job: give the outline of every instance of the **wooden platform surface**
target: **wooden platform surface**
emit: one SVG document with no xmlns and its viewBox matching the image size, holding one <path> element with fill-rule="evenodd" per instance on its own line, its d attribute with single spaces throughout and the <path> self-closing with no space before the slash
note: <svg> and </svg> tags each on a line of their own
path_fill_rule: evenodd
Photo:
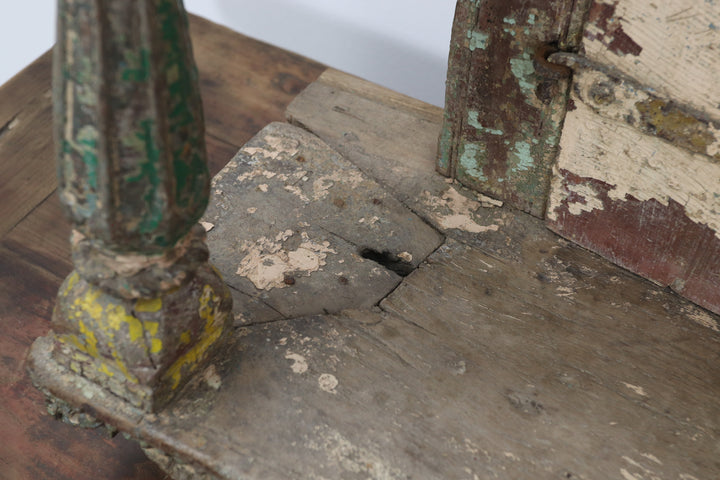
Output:
<svg viewBox="0 0 720 480">
<path fill-rule="evenodd" d="M 320 138 L 289 125 L 272 124 L 255 137 L 217 179 L 207 220 L 214 224 L 209 237 L 217 266 L 242 294 L 265 304 L 242 304 L 232 350 L 211 365 L 175 404 L 154 415 L 144 415 L 72 374 L 47 368 L 42 379 L 55 393 L 78 403 L 89 403 L 99 417 L 176 457 L 168 465 L 178 479 L 201 471 L 222 479 L 481 479 L 488 478 L 666 480 L 712 479 L 720 472 L 720 383 L 718 318 L 672 293 L 622 269 L 548 231 L 542 221 L 446 181 L 434 173 L 432 145 L 440 128 L 439 111 L 330 69 L 289 105 L 288 117 Z M 347 298 L 348 311 L 334 303 L 335 314 L 323 314 L 322 287 L 342 273 L 350 290 L 368 275 L 348 244 L 361 251 L 363 235 L 347 234 L 347 222 L 366 228 L 355 203 L 379 197 L 378 186 L 405 205 L 404 217 L 421 219 L 443 236 L 443 244 L 432 253 L 415 251 L 411 272 L 374 307 L 359 308 Z M 256 244 L 281 259 L 301 248 L 292 236 L 300 236 L 309 251 L 321 229 L 323 261 L 288 284 L 252 282 L 255 272 L 242 267 Z M 302 200 L 273 223 L 251 219 L 265 196 L 267 204 L 287 205 Z M 249 238 L 241 242 L 221 232 L 234 222 L 249 223 Z M 407 239 L 396 245 L 373 237 L 373 248 L 397 255 Z M 268 319 L 254 313 L 279 305 L 282 297 L 298 299 L 282 303 L 282 316 Z M 386 210 L 376 203 L 378 226 L 400 211 L 396 204 Z M 47 358 L 47 345 L 38 345 L 36 355 Z M 331 168 L 344 172 L 329 180 Z M 226 254 L 235 245 L 237 257 Z"/>
<path fill-rule="evenodd" d="M 52 148 L 50 83 L 51 57 L 49 51 L 0 88 L 0 332 L 0 433 L 4 439 L 0 446 L 0 480 L 162 479 L 166 477 L 142 452 L 137 444 L 119 436 L 109 440 L 101 432 L 77 429 L 56 421 L 46 414 L 42 395 L 31 385 L 25 371 L 25 358 L 32 339 L 47 332 L 55 295 L 61 281 L 71 270 L 68 239 L 70 227 L 62 214 L 56 194 L 55 164 Z M 191 32 L 200 75 L 207 127 L 208 150 L 212 173 L 219 171 L 244 143 L 269 122 L 283 119 L 285 106 L 326 68 L 305 58 L 259 42 L 194 16 L 191 20 Z"/>
</svg>

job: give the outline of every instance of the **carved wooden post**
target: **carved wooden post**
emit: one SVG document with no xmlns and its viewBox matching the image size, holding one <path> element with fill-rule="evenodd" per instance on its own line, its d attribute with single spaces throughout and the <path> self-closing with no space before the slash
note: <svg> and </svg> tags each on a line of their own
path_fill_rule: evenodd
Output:
<svg viewBox="0 0 720 480">
<path fill-rule="evenodd" d="M 209 177 L 206 161 L 202 107 L 184 8 L 179 0 L 59 0 L 57 45 L 55 51 L 54 90 L 55 125 L 60 198 L 74 225 L 72 244 L 75 269 L 62 284 L 53 318 L 55 333 L 53 359 L 139 407 L 152 411 L 170 399 L 204 360 L 229 326 L 231 299 L 229 291 L 209 263 L 204 229 L 197 224 L 208 203 Z"/>
</svg>

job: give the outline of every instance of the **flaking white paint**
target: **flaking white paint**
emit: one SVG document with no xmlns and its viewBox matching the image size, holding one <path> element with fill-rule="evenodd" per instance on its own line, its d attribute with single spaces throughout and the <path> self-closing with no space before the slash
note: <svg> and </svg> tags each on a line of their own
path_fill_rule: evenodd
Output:
<svg viewBox="0 0 720 480">
<path fill-rule="evenodd" d="M 480 208 L 484 208 L 481 203 L 463 195 L 451 186 L 440 197 L 434 196 L 427 191 L 423 191 L 422 198 L 423 202 L 430 208 L 430 213 L 433 219 L 444 229 L 457 229 L 473 233 L 480 233 L 490 231 L 497 231 L 500 226 L 496 224 L 486 225 L 482 225 L 476 222 L 474 218 L 474 213 Z"/>
<path fill-rule="evenodd" d="M 720 75 L 720 64 L 718 53 L 720 42 L 720 30 L 711 27 L 720 25 L 720 8 L 713 2 L 705 0 L 655 0 L 651 3 L 634 0 L 601 0 L 601 3 L 615 6 L 614 21 L 620 24 L 624 33 L 642 49 L 638 55 L 615 53 L 608 48 L 609 38 L 602 39 L 602 32 L 594 25 L 587 25 L 587 35 L 583 42 L 585 54 L 589 59 L 616 67 L 625 74 L 654 89 L 666 97 L 673 98 L 697 108 L 716 120 L 720 120 L 720 84 L 717 80 Z"/>
<path fill-rule="evenodd" d="M 248 278 L 257 289 L 264 290 L 270 290 L 274 288 L 283 288 L 288 286 L 285 282 L 286 274 L 307 276 L 316 271 L 326 264 L 325 260 L 328 254 L 335 254 L 328 241 L 316 242 L 310 239 L 306 232 L 301 232 L 301 244 L 294 250 L 283 249 L 283 242 L 294 234 L 290 229 L 277 234 L 275 238 L 261 237 L 253 243 L 245 242 L 239 250 L 245 254 L 240 263 L 235 274 Z"/>
<path fill-rule="evenodd" d="M 576 98 L 576 109 L 568 112 L 560 143 L 561 150 L 555 168 L 556 173 L 552 183 L 547 215 L 550 220 L 557 220 L 557 211 L 567 197 L 568 189 L 564 184 L 560 169 L 565 170 L 585 179 L 595 179 L 611 185 L 608 195 L 610 199 L 624 201 L 630 197 L 643 201 L 654 200 L 666 206 L 671 199 L 683 206 L 686 214 L 694 222 L 709 226 L 720 239 L 720 196 L 715 195 L 720 189 L 720 164 L 711 161 L 705 156 L 691 153 L 653 136 L 642 134 L 627 124 L 600 116 Z M 592 199 L 592 194 L 584 197 L 592 208 L 600 208 L 599 202 Z M 577 206 L 570 213 L 578 214 L 586 210 Z"/>
</svg>

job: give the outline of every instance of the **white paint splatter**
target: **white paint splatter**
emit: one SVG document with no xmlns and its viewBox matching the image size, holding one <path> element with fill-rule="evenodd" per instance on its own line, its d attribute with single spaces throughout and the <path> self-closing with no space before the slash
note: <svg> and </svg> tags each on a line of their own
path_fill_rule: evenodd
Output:
<svg viewBox="0 0 720 480">
<path fill-rule="evenodd" d="M 699 480 L 698 478 L 692 475 L 683 473 L 679 475 L 680 480 Z"/>
<path fill-rule="evenodd" d="M 259 186 L 258 184 L 258 189 L 264 193 L 266 193 L 268 190 L 268 185 L 266 184 L 260 184 Z"/>
<path fill-rule="evenodd" d="M 252 214 L 256 213 L 257 209 L 256 207 L 250 207 L 246 209 L 247 213 Z"/>
<path fill-rule="evenodd" d="M 482 206 L 479 202 L 466 197 L 451 186 L 439 197 L 431 195 L 429 191 L 424 191 L 422 195 L 423 202 L 431 209 L 431 217 L 444 229 L 457 229 L 473 233 L 480 233 L 490 231 L 497 231 L 500 226 L 495 224 L 489 225 L 480 225 L 473 218 L 474 213 Z M 450 213 L 442 213 L 448 211 Z"/>
<path fill-rule="evenodd" d="M 520 461 L 520 459 L 518 456 L 511 452 L 503 452 L 503 455 L 508 458 L 509 458 L 514 461 Z"/>
<path fill-rule="evenodd" d="M 313 199 L 317 201 L 327 197 L 331 188 L 337 183 L 343 184 L 353 189 L 358 188 L 365 179 L 359 171 L 355 170 L 344 170 L 340 171 L 335 171 L 331 174 L 321 176 L 313 181 Z"/>
<path fill-rule="evenodd" d="M 250 156 L 254 156 L 258 155 L 265 158 L 273 160 L 280 158 L 283 159 L 290 159 L 297 154 L 299 146 L 299 142 L 294 139 L 282 136 L 267 135 L 263 139 L 267 145 L 263 147 L 244 147 L 241 151 Z"/>
<path fill-rule="evenodd" d="M 216 371 L 215 365 L 211 365 L 207 367 L 203 373 L 203 379 L 207 385 L 211 388 L 218 391 L 221 386 L 222 382 L 220 375 Z"/>
<path fill-rule="evenodd" d="M 627 388 L 631 390 L 638 395 L 643 396 L 647 396 L 646 392 L 644 390 L 641 386 L 638 386 L 623 382 L 623 385 Z"/>
<path fill-rule="evenodd" d="M 720 331 L 720 327 L 716 318 L 707 312 L 699 308 L 693 307 L 683 308 L 684 313 L 693 321 L 698 324 L 711 329 L 715 331 Z"/>
<path fill-rule="evenodd" d="M 338 467 L 346 472 L 353 473 L 352 478 L 371 478 L 375 480 L 398 480 L 407 478 L 406 473 L 385 464 L 383 457 L 370 449 L 353 443 L 336 430 L 325 425 L 315 427 L 315 435 L 311 438 L 306 440 L 306 446 L 310 449 L 321 452 L 324 458 L 333 465 Z M 375 449 L 375 444 L 369 443 Z"/>
<path fill-rule="evenodd" d="M 642 456 L 660 465 L 663 465 L 663 463 L 655 456 L 649 453 L 641 453 L 641 457 Z"/>
<path fill-rule="evenodd" d="M 413 256 L 408 252 L 407 251 L 403 251 L 397 255 L 400 259 L 406 262 L 412 262 Z"/>
<path fill-rule="evenodd" d="M 319 376 L 318 381 L 319 388 L 324 391 L 329 393 L 336 394 L 336 390 L 335 390 L 339 383 L 337 379 L 334 375 L 328 373 L 324 373 Z"/>
<path fill-rule="evenodd" d="M 212 231 L 211 230 L 214 228 L 214 224 L 209 222 L 201 221 L 200 224 L 202 225 L 206 232 Z"/>
<path fill-rule="evenodd" d="M 302 355 L 290 352 L 285 355 L 285 359 L 293 360 L 292 366 L 291 364 L 291 369 L 294 373 L 299 374 L 305 373 L 308 369 L 308 364 L 306 360 Z"/>
<path fill-rule="evenodd" d="M 305 195 L 299 187 L 292 185 L 287 185 L 283 187 L 287 191 L 295 195 L 301 200 L 305 203 L 309 203 L 310 199 Z"/>
<path fill-rule="evenodd" d="M 292 273 L 296 276 L 300 275 L 307 276 L 316 271 L 326 264 L 325 260 L 328 253 L 337 254 L 335 250 L 331 248 L 329 241 L 317 242 L 311 240 L 306 232 L 301 232 L 301 244 L 294 250 L 290 251 L 283 248 L 282 243 L 294 234 L 290 229 L 277 234 L 274 240 L 266 237 L 261 237 L 253 243 L 245 242 L 240 250 L 246 254 L 240 262 L 236 274 L 248 278 L 259 290 L 269 290 L 275 288 L 283 288 L 288 286 L 285 282 L 285 274 Z"/>
<path fill-rule="evenodd" d="M 632 474 L 625 469 L 623 468 L 619 470 L 621 474 L 625 480 L 643 480 L 641 476 L 637 476 Z"/>
</svg>

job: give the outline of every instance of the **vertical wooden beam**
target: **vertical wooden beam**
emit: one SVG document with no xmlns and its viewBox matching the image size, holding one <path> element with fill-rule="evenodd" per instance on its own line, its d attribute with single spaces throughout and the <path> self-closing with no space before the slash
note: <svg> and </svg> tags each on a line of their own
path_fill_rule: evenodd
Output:
<svg viewBox="0 0 720 480">
<path fill-rule="evenodd" d="M 226 286 L 209 264 L 204 229 L 196 223 L 206 209 L 209 193 L 209 176 L 206 161 L 202 107 L 183 3 L 173 0 L 60 0 L 58 7 L 58 39 L 55 52 L 54 79 L 54 110 L 60 199 L 74 226 L 71 242 L 75 269 L 61 286 L 54 314 L 54 361 L 90 379 L 138 407 L 152 411 L 168 401 L 202 364 L 230 324 L 231 297 Z"/>
<path fill-rule="evenodd" d="M 500 199 L 536 216 L 542 217 L 566 107 L 569 70 L 545 61 L 548 54 L 559 49 L 572 50 L 578 47 L 578 35 L 587 0 L 483 0 L 458 0 L 451 42 L 444 123 L 439 146 L 438 169 L 441 173 L 456 178 L 465 185 Z"/>
</svg>

